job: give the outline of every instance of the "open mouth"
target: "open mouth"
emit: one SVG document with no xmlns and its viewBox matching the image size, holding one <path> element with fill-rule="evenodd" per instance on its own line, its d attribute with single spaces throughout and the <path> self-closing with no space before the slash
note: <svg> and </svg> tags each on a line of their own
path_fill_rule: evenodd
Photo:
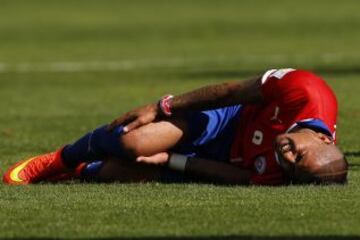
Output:
<svg viewBox="0 0 360 240">
<path fill-rule="evenodd" d="M 279 150 L 281 153 L 285 153 L 289 151 L 291 151 L 291 147 L 290 143 L 287 143 L 283 144 L 279 146 Z"/>
</svg>

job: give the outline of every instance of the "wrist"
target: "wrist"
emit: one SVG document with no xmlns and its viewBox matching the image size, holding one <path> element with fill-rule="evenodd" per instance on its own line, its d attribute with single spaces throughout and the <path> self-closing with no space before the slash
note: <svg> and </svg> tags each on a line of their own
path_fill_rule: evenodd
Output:
<svg viewBox="0 0 360 240">
<path fill-rule="evenodd" d="M 172 101 L 174 97 L 173 95 L 167 95 L 163 97 L 162 97 L 158 103 L 158 111 L 159 109 L 161 113 L 166 116 L 171 116 L 172 114 Z"/>
<path fill-rule="evenodd" d="M 173 170 L 184 172 L 186 167 L 186 165 L 188 161 L 188 157 L 184 155 L 173 153 L 172 153 L 169 159 L 168 163 L 168 167 Z"/>
</svg>

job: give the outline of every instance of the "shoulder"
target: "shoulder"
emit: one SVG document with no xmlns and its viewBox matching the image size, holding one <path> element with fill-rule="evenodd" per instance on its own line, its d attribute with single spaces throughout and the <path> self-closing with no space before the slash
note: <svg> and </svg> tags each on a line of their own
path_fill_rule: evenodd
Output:
<svg viewBox="0 0 360 240">
<path fill-rule="evenodd" d="M 262 84 L 262 91 L 265 101 L 269 103 L 273 103 L 280 108 L 284 118 L 289 127 L 295 123 L 301 121 L 308 122 L 309 119 L 318 119 L 325 123 L 331 131 L 333 133 L 335 129 L 338 107 L 337 100 L 334 92 L 333 91 L 322 78 L 311 72 L 302 70 L 295 70 L 282 69 L 278 70 L 273 70 L 264 74 Z"/>
<path fill-rule="evenodd" d="M 290 68 L 283 69 L 273 69 L 265 72 L 261 79 L 261 88 L 263 96 L 268 100 L 283 98 L 289 101 L 289 98 L 293 98 L 305 100 L 310 100 L 320 94 L 329 94 L 333 95 L 333 92 L 323 79 L 311 72 L 303 70 L 298 70 Z"/>
<path fill-rule="evenodd" d="M 275 88 L 273 87 L 284 88 L 303 88 L 308 89 L 314 83 L 324 82 L 320 77 L 308 71 L 302 70 L 298 70 L 290 68 L 285 68 L 283 69 L 275 69 L 269 70 L 265 72 L 261 79 L 261 83 L 263 88 L 270 87 Z"/>
</svg>

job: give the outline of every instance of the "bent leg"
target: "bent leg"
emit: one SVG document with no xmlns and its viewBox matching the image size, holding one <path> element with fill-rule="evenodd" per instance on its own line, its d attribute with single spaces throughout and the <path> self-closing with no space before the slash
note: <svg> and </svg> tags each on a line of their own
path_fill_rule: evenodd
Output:
<svg viewBox="0 0 360 240">
<path fill-rule="evenodd" d="M 113 156 L 102 158 L 104 161 L 97 161 L 88 164 L 82 172 L 82 178 L 91 181 L 110 182 L 114 181 L 125 182 L 144 182 L 153 181 L 176 182 L 182 182 L 182 176 L 176 176 L 176 174 L 170 174 L 168 169 L 165 170 L 164 167 L 160 166 L 150 165 L 129 160 L 141 155 L 148 156 L 162 151 L 166 151 L 177 145 L 186 135 L 186 130 L 187 124 L 183 121 L 178 120 L 176 121 L 161 121 L 148 124 L 121 136 L 120 139 L 120 144 L 123 151 L 127 154 L 127 158 L 120 158 Z"/>
<path fill-rule="evenodd" d="M 115 180 L 123 182 L 132 181 L 155 181 L 159 180 L 167 182 L 182 182 L 187 180 L 173 172 L 167 172 L 163 167 L 145 165 L 126 160 L 133 159 L 139 155 L 148 156 L 164 151 L 170 150 L 191 156 L 201 156 L 219 160 L 227 159 L 227 153 L 231 143 L 233 134 L 233 128 L 237 121 L 242 106 L 234 106 L 226 108 L 203 112 L 191 113 L 180 120 L 166 121 L 160 121 L 143 126 L 128 133 L 120 136 L 121 149 L 128 154 L 126 158 L 120 158 L 112 157 L 110 162 L 104 162 L 103 168 L 101 168 L 95 178 L 101 181 L 113 181 Z"/>
<path fill-rule="evenodd" d="M 173 121 L 162 121 L 151 123 L 141 127 L 121 136 L 120 140 L 122 147 L 127 153 L 129 158 L 134 158 L 141 155 L 144 156 L 148 156 L 171 149 L 181 142 L 188 134 L 187 131 L 187 122 L 180 120 L 175 120 Z"/>
<path fill-rule="evenodd" d="M 137 156 L 151 154 L 161 151 L 167 150 L 176 144 L 185 134 L 185 124 L 181 121 L 175 121 L 171 122 L 167 121 L 158 121 L 160 122 L 151 123 L 134 130 L 126 134 L 124 134 L 122 126 L 117 127 L 115 130 L 110 132 L 106 130 L 106 126 L 100 127 L 88 133 L 72 144 L 67 145 L 62 152 L 63 163 L 70 168 L 74 168 L 82 162 L 91 162 L 100 159 L 105 159 L 110 157 L 114 157 L 120 159 L 133 159 Z"/>
<path fill-rule="evenodd" d="M 62 153 L 63 161 L 68 167 L 75 167 L 82 162 L 90 162 L 99 159 L 104 159 L 110 157 L 115 157 L 119 159 L 133 159 L 138 156 L 142 155 L 146 156 L 171 149 L 187 155 L 200 154 L 210 158 L 218 159 L 222 158 L 226 160 L 233 135 L 234 124 L 241 109 L 241 105 L 224 108 L 201 112 L 191 112 L 181 119 L 154 122 L 141 127 L 128 133 L 124 134 L 122 126 L 118 126 L 114 131 L 110 132 L 106 131 L 106 126 L 101 127 L 87 134 L 74 143 L 65 147 Z M 209 146 L 208 143 L 216 143 Z M 184 144 L 181 144 L 183 139 Z"/>
</svg>

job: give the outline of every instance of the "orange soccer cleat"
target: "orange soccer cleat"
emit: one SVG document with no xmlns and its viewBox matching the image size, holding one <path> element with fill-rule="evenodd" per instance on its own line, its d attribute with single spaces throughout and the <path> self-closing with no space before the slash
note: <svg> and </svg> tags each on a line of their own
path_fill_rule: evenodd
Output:
<svg viewBox="0 0 360 240">
<path fill-rule="evenodd" d="M 61 154 L 63 147 L 55 152 L 45 154 L 30 158 L 30 159 L 20 161 L 14 165 L 5 173 L 3 177 L 3 181 L 5 184 L 16 185 L 24 185 L 38 182 L 43 181 L 70 171 L 62 162 Z"/>
</svg>

